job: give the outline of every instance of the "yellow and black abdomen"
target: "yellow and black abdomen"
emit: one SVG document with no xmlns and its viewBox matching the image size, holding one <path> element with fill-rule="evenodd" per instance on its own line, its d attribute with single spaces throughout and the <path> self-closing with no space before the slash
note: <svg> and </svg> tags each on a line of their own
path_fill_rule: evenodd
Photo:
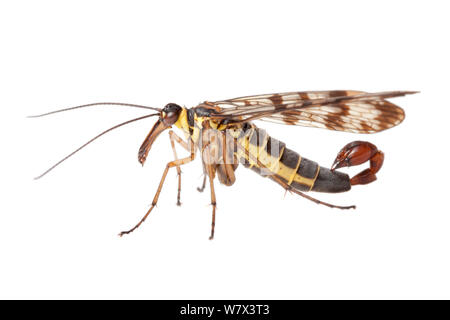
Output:
<svg viewBox="0 0 450 320">
<path fill-rule="evenodd" d="M 351 188 L 349 176 L 344 173 L 336 171 L 331 171 L 327 168 L 321 167 L 315 162 L 301 156 L 294 151 L 286 147 L 285 143 L 271 137 L 263 130 L 253 125 L 249 125 L 239 129 L 232 130 L 232 134 L 236 139 L 241 148 L 236 148 L 235 152 L 240 162 L 246 167 L 265 177 L 280 179 L 292 187 L 300 191 L 312 191 L 334 193 L 347 191 Z"/>
</svg>

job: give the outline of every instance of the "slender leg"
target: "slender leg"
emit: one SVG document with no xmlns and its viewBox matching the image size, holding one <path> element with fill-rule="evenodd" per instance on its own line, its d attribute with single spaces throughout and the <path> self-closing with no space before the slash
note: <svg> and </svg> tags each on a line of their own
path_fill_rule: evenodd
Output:
<svg viewBox="0 0 450 320">
<path fill-rule="evenodd" d="M 216 205 L 216 199 L 214 185 L 214 174 L 212 170 L 213 170 L 211 165 L 206 165 L 206 171 L 209 178 L 211 194 L 212 215 L 211 232 L 209 239 L 211 241 L 214 237 L 215 225 Z"/>
<path fill-rule="evenodd" d="M 209 239 L 210 240 L 214 239 L 215 223 L 216 205 L 216 199 L 214 187 L 214 180 L 213 180 L 210 175 L 209 179 L 210 181 L 211 196 L 212 214 L 211 233 Z"/>
<path fill-rule="evenodd" d="M 199 192 L 203 192 L 206 186 L 206 178 L 207 178 L 206 174 L 204 174 L 202 186 L 201 184 L 201 187 L 197 187 L 197 189 Z"/>
<path fill-rule="evenodd" d="M 166 167 L 164 171 L 156 193 L 154 197 L 150 208 L 141 220 L 134 227 L 127 231 L 124 231 L 119 234 L 121 237 L 126 234 L 128 234 L 132 232 L 140 226 L 146 219 L 150 213 L 156 205 L 161 191 L 166 177 L 168 172 L 170 168 L 183 165 L 189 163 L 195 159 L 195 149 L 194 144 L 190 141 L 190 152 L 191 152 L 190 156 L 182 159 L 172 161 L 167 163 Z"/>
<path fill-rule="evenodd" d="M 170 137 L 172 141 L 172 139 L 181 145 L 185 150 L 190 151 L 190 149 L 189 144 L 192 142 L 187 142 L 185 141 L 174 132 L 171 130 L 170 129 L 169 134 Z"/>
<path fill-rule="evenodd" d="M 204 176 L 203 179 L 202 185 L 201 187 L 197 187 L 197 189 L 199 192 L 203 192 L 206 186 L 207 172 L 207 170 L 204 161 L 202 161 L 203 171 Z M 203 155 L 206 148 L 210 145 L 210 141 L 207 141 L 202 147 L 201 154 Z"/>
<path fill-rule="evenodd" d="M 211 233 L 209 239 L 211 241 L 214 237 L 215 227 L 216 205 L 216 199 L 214 186 L 215 168 L 216 163 L 212 162 L 212 156 L 215 150 L 214 148 L 217 147 L 217 143 L 213 136 L 211 136 L 211 131 L 205 129 L 202 133 L 202 142 L 201 153 L 203 166 L 205 174 L 209 177 L 211 196 L 212 214 Z M 204 128 L 209 129 L 209 122 L 204 123 Z"/>
<path fill-rule="evenodd" d="M 170 129 L 169 134 L 170 140 L 175 160 L 178 160 L 178 158 L 174 142 L 178 142 L 182 147 L 189 151 L 188 147 L 186 142 L 181 139 L 178 135 L 171 130 Z M 180 206 L 181 204 L 180 200 L 181 188 L 181 170 L 179 165 L 176 166 L 177 170 L 178 183 L 177 200 L 177 205 Z"/>
<path fill-rule="evenodd" d="M 275 176 L 272 176 L 273 180 L 282 186 L 286 191 L 290 191 L 295 193 L 305 198 L 318 204 L 324 205 L 331 208 L 346 209 L 355 209 L 356 207 L 355 205 L 347 206 L 343 206 L 335 205 L 319 200 L 293 188 L 285 182 Z"/>
</svg>

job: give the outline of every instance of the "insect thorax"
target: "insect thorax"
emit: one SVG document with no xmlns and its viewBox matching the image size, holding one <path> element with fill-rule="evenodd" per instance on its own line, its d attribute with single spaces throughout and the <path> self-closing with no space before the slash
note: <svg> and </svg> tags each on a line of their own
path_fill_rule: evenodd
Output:
<svg viewBox="0 0 450 320">
<path fill-rule="evenodd" d="M 196 107 L 188 109 L 187 108 L 183 108 L 175 125 L 182 130 L 186 137 L 186 138 L 191 139 L 196 145 L 199 141 L 201 131 L 207 128 L 212 130 L 216 130 L 223 131 L 229 127 L 211 119 L 210 116 L 215 110 L 201 105 Z"/>
</svg>

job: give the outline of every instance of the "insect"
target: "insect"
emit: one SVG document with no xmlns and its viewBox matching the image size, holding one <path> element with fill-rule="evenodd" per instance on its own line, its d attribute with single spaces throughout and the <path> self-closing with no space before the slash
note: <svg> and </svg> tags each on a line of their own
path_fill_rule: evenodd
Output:
<svg viewBox="0 0 450 320">
<path fill-rule="evenodd" d="M 282 142 L 268 135 L 266 131 L 256 126 L 253 121 L 258 120 L 357 133 L 375 133 L 398 125 L 404 118 L 404 110 L 385 99 L 402 96 L 417 92 L 407 91 L 397 91 L 374 93 L 341 90 L 335 91 L 292 92 L 249 96 L 213 102 L 206 101 L 192 108 L 186 108 L 174 103 L 169 103 L 162 109 L 140 105 L 123 103 L 93 103 L 51 112 L 31 117 L 37 117 L 80 108 L 102 105 L 113 105 L 149 109 L 157 112 L 124 122 L 104 131 L 58 162 L 38 177 L 42 177 L 64 161 L 95 140 L 110 131 L 133 122 L 156 116 L 157 120 L 143 142 L 138 153 L 138 161 L 144 165 L 153 143 L 162 132 L 175 126 L 184 134 L 186 141 L 170 129 L 169 134 L 174 160 L 167 163 L 150 208 L 139 222 L 132 228 L 119 234 L 121 236 L 131 233 L 141 225 L 156 206 L 167 175 L 171 168 L 176 168 L 178 179 L 177 205 L 180 205 L 181 181 L 181 171 L 180 167 L 192 161 L 199 155 L 202 161 L 204 174 L 202 186 L 198 189 L 201 193 L 209 180 L 212 215 L 210 239 L 214 238 L 216 209 L 215 177 L 224 185 L 231 186 L 236 181 L 235 172 L 240 164 L 273 181 L 285 189 L 316 203 L 333 208 L 346 209 L 355 208 L 355 206 L 340 206 L 321 201 L 305 193 L 310 191 L 334 193 L 349 191 L 353 185 L 367 184 L 373 182 L 383 163 L 384 155 L 375 145 L 364 141 L 353 141 L 340 150 L 330 170 L 321 166 L 290 149 Z M 359 165 L 368 161 L 370 166 L 352 178 L 336 169 L 343 167 Z M 178 158 L 175 143 L 190 153 L 187 157 Z"/>
</svg>

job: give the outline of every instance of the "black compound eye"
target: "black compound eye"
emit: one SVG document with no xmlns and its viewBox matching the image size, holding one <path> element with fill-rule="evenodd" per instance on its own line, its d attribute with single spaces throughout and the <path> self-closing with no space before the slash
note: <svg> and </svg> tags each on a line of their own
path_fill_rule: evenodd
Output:
<svg viewBox="0 0 450 320">
<path fill-rule="evenodd" d="M 171 103 L 170 103 L 163 108 L 162 119 L 165 124 L 169 126 L 174 124 L 178 119 L 180 113 L 182 109 L 181 107 L 175 104 Z"/>
<path fill-rule="evenodd" d="M 167 125 L 171 125 L 177 121 L 178 117 L 178 113 L 174 112 L 169 112 L 168 114 L 167 112 L 163 119 L 164 121 Z"/>
</svg>

